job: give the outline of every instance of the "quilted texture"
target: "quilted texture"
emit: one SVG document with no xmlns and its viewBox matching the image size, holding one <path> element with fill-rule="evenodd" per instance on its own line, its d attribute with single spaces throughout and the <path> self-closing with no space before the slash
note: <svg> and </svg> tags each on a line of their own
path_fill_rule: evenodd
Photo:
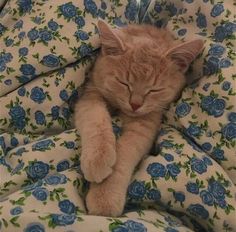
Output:
<svg viewBox="0 0 236 232">
<path fill-rule="evenodd" d="M 206 0 L 143 0 L 139 1 L 133 0 L 56 0 L 9 0 L 0 2 L 0 175 L 0 230 L 5 232 L 20 231 L 28 232 L 37 231 L 93 231 L 132 232 L 157 231 L 177 232 L 206 231 L 236 231 L 236 187 L 236 75 L 235 52 L 236 42 L 235 2 L 231 0 L 226 1 Z M 180 99 L 170 107 L 164 118 L 162 129 L 150 153 L 139 166 L 128 189 L 126 209 L 122 218 L 110 218 L 87 215 L 84 203 L 84 197 L 89 186 L 83 178 L 79 163 L 81 149 L 79 132 L 75 131 L 73 124 L 73 104 L 82 92 L 86 74 L 100 45 L 96 27 L 98 17 L 118 27 L 128 23 L 150 23 L 158 27 L 165 26 L 177 39 L 186 40 L 195 37 L 200 37 L 205 40 L 205 50 L 192 65 L 187 75 L 189 79 L 202 77 L 185 89 Z M 113 121 L 114 132 L 119 136 L 122 130 L 119 119 L 115 117 Z"/>
</svg>

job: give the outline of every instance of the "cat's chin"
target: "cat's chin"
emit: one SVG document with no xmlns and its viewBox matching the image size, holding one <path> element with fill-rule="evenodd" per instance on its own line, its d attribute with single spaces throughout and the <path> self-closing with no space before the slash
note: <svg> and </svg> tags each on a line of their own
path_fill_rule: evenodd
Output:
<svg viewBox="0 0 236 232">
<path fill-rule="evenodd" d="M 138 117 L 143 116 L 149 113 L 150 112 L 135 112 L 127 110 L 122 110 L 123 113 L 131 117 Z"/>
</svg>

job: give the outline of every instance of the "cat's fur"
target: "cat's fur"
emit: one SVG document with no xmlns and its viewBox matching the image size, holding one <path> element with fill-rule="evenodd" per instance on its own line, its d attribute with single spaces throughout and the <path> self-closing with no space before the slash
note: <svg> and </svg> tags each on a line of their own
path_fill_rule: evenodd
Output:
<svg viewBox="0 0 236 232">
<path fill-rule="evenodd" d="M 163 110 L 174 100 L 178 97 L 186 82 L 184 74 L 189 65 L 202 50 L 203 42 L 199 39 L 177 44 L 169 33 L 164 29 L 159 29 L 146 25 L 132 25 L 119 29 L 111 29 L 104 21 L 99 21 L 98 26 L 101 41 L 102 49 L 93 69 L 92 75 L 84 94 L 75 106 L 75 124 L 80 133 L 82 142 L 81 167 L 85 177 L 88 181 L 92 182 L 86 200 L 88 210 L 90 214 L 112 216 L 117 216 L 121 214 L 125 203 L 126 191 L 134 169 L 143 156 L 147 154 L 160 127 Z M 123 132 L 120 138 L 116 141 L 112 128 L 111 117 L 107 109 L 107 105 L 120 110 L 120 115 L 123 120 Z"/>
</svg>

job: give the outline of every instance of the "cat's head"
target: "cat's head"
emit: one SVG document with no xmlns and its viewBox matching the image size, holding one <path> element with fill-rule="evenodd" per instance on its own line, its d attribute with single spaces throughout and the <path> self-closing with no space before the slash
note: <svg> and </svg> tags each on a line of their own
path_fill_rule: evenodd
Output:
<svg viewBox="0 0 236 232">
<path fill-rule="evenodd" d="M 164 109 L 175 99 L 176 99 L 186 83 L 186 79 L 184 75 L 190 64 L 202 50 L 203 46 L 202 40 L 198 39 L 179 44 L 176 44 L 169 32 L 163 29 L 158 29 L 152 26 L 145 25 L 139 26 L 132 25 L 119 29 L 112 29 L 104 21 L 99 21 L 98 26 L 101 42 L 101 53 L 97 60 L 94 69 L 93 81 L 97 88 L 108 101 L 130 116 L 137 116 L 146 114 L 155 111 L 160 111 Z"/>
</svg>

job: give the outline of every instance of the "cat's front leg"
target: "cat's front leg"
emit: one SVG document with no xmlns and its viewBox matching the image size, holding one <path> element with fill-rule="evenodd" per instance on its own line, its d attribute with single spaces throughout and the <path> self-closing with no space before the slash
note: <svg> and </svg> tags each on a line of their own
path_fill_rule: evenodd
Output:
<svg viewBox="0 0 236 232">
<path fill-rule="evenodd" d="M 114 169 L 113 173 L 105 180 L 101 184 L 97 184 L 91 183 L 90 189 L 86 198 L 87 207 L 90 214 L 96 215 L 113 216 L 118 216 L 122 213 L 125 203 L 127 189 L 133 172 L 136 166 L 142 158 L 150 149 L 152 145 L 155 135 L 160 124 L 160 115 L 152 113 L 154 114 L 140 118 L 126 118 L 126 121 L 124 123 L 123 133 L 117 142 L 117 160 Z"/>
<path fill-rule="evenodd" d="M 82 149 L 80 161 L 81 161 L 81 168 L 84 174 L 86 180 L 98 183 L 104 180 L 108 176 L 112 173 L 112 168 L 116 161 L 116 140 L 112 128 L 111 118 L 107 109 L 106 104 L 103 99 L 101 95 L 97 91 L 97 90 L 89 86 L 86 90 L 85 94 L 79 101 L 76 105 L 75 110 L 75 125 L 79 132 L 81 137 Z"/>
</svg>

